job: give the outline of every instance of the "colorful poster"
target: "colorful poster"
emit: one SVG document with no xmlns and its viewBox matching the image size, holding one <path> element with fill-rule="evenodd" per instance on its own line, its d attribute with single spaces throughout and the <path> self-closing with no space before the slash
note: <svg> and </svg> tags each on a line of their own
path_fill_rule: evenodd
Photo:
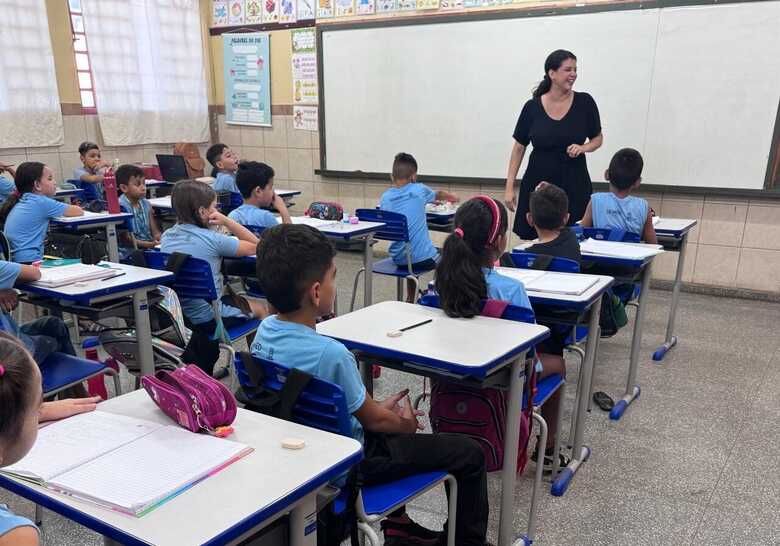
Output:
<svg viewBox="0 0 780 546">
<path fill-rule="evenodd" d="M 357 15 L 367 15 L 375 13 L 375 0 L 356 0 L 357 5 L 356 9 Z"/>
<path fill-rule="evenodd" d="M 266 33 L 252 32 L 254 33 L 223 33 L 224 88 L 225 92 L 225 119 L 227 124 L 271 126 L 270 67 L 270 36 Z"/>
<path fill-rule="evenodd" d="M 263 11 L 262 4 L 262 0 L 246 0 L 245 13 L 245 20 L 246 24 L 261 24 Z"/>
<path fill-rule="evenodd" d="M 318 104 L 317 60 L 315 51 L 316 45 L 316 31 L 312 28 L 294 29 L 291 34 L 292 38 L 292 67 L 293 105 L 308 104 Z"/>
<path fill-rule="evenodd" d="M 317 0 L 318 7 L 317 8 L 317 19 L 322 18 L 330 18 L 334 16 L 333 0 Z"/>
<path fill-rule="evenodd" d="M 398 11 L 413 11 L 417 9 L 417 5 L 416 0 L 398 0 Z"/>
<path fill-rule="evenodd" d="M 298 21 L 309 20 L 315 19 L 316 15 L 316 0 L 297 0 L 297 17 Z"/>
<path fill-rule="evenodd" d="M 296 0 L 280 0 L 279 2 L 280 8 L 279 22 L 283 23 L 289 23 L 296 22 Z"/>
<path fill-rule="evenodd" d="M 335 0 L 336 8 L 336 17 L 354 16 L 355 12 L 354 5 L 355 0 Z"/>
<path fill-rule="evenodd" d="M 263 23 L 279 23 L 279 0 L 265 0 L 263 4 Z"/>
<path fill-rule="evenodd" d="M 228 1 L 214 0 L 212 6 L 212 26 L 218 27 L 219 26 L 226 26 L 228 23 Z"/>
<path fill-rule="evenodd" d="M 417 10 L 426 10 L 439 9 L 440 5 L 439 0 L 417 0 Z"/>
<path fill-rule="evenodd" d="M 318 131 L 318 107 L 314 106 L 301 106 L 295 105 L 293 108 L 293 128 L 299 130 L 314 131 Z"/>
<path fill-rule="evenodd" d="M 463 9 L 463 0 L 441 0 L 440 7 L 444 10 Z"/>
<path fill-rule="evenodd" d="M 244 0 L 229 0 L 229 8 L 228 21 L 229 25 L 240 25 L 244 24 Z"/>
<path fill-rule="evenodd" d="M 376 13 L 384 13 L 393 12 L 397 11 L 397 0 L 376 0 Z"/>
</svg>

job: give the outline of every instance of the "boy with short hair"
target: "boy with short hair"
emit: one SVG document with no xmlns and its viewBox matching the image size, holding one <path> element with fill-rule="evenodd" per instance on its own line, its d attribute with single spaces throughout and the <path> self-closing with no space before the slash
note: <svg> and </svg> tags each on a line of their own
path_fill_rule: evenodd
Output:
<svg viewBox="0 0 780 546">
<path fill-rule="evenodd" d="M 143 170 L 135 165 L 127 164 L 119 167 L 115 174 L 117 184 L 122 193 L 119 199 L 120 207 L 133 214 L 132 228 L 129 247 L 135 246 L 140 249 L 148 249 L 155 248 L 160 242 L 161 232 L 156 222 L 151 205 L 146 198 L 145 176 Z"/>
<path fill-rule="evenodd" d="M 239 163 L 239 158 L 227 145 L 220 143 L 212 145 L 207 151 L 206 158 L 213 167 L 212 176 L 216 178 L 213 188 L 216 192 L 225 192 L 240 193 L 236 183 L 236 173 Z"/>
<path fill-rule="evenodd" d="M 316 319 L 332 312 L 336 292 L 334 250 L 331 244 L 319 231 L 304 225 L 279 225 L 265 231 L 257 251 L 257 275 L 268 300 L 279 311 L 261 322 L 251 348 L 253 355 L 296 368 L 341 386 L 351 418 L 352 437 L 364 444 L 366 457 L 360 467 L 365 485 L 383 483 L 416 473 L 442 469 L 454 475 L 458 482 L 456 540 L 457 545 L 484 546 L 487 525 L 488 505 L 484 455 L 479 445 L 469 437 L 453 434 L 414 434 L 422 426 L 416 418 L 423 413 L 412 409 L 407 389 L 383 401 L 375 401 L 364 387 L 353 355 L 339 341 L 316 334 Z M 414 523 L 402 510 L 394 513 L 382 523 L 386 544 L 438 544 L 443 537 Z"/>
<path fill-rule="evenodd" d="M 272 205 L 279 213 L 283 223 L 290 224 L 292 220 L 283 199 L 274 192 L 274 179 L 275 173 L 272 167 L 263 163 L 251 161 L 239 164 L 236 179 L 236 184 L 244 200 L 243 204 L 229 213 L 230 218 L 245 226 L 271 227 L 277 225 L 276 217 L 269 211 L 262 208 Z"/>
<path fill-rule="evenodd" d="M 568 198 L 565 192 L 556 185 L 542 181 L 530 195 L 530 212 L 526 214 L 527 223 L 537 230 L 539 242 L 527 248 L 527 252 L 532 253 L 567 258 L 580 263 L 582 258 L 576 235 L 572 229 L 567 226 L 570 215 L 568 211 Z"/>
<path fill-rule="evenodd" d="M 86 141 L 81 143 L 78 149 L 82 166 L 74 170 L 73 177 L 81 181 L 84 192 L 83 197 L 85 202 L 96 200 L 102 200 L 104 196 L 103 188 L 102 184 L 105 171 L 110 165 L 101 159 L 101 152 L 99 147 L 95 142 Z"/>
<path fill-rule="evenodd" d="M 615 153 L 605 174 L 605 178 L 609 183 L 610 191 L 593 194 L 581 222 L 583 227 L 619 229 L 638 234 L 645 243 L 658 244 L 652 221 L 652 212 L 646 200 L 630 194 L 640 186 L 643 166 L 643 160 L 639 151 L 629 148 L 624 148 Z"/>
</svg>

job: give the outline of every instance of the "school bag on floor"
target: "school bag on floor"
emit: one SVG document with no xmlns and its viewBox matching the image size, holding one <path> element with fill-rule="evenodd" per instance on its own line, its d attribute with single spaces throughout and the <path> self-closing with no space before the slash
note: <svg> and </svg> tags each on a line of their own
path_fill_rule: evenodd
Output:
<svg viewBox="0 0 780 546">
<path fill-rule="evenodd" d="M 443 381 L 433 381 L 431 393 L 430 421 L 434 433 L 456 433 L 465 435 L 477 441 L 485 454 L 487 472 L 501 470 L 504 459 L 504 434 L 507 417 L 507 407 L 508 391 L 496 388 L 479 388 Z M 522 473 L 527 463 L 527 448 L 531 433 L 533 405 L 528 404 L 521 414 L 517 470 L 518 474 Z M 482 315 L 500 319 L 508 303 L 497 300 L 487 300 L 482 310 Z M 532 373 L 526 380 L 525 390 L 532 397 L 536 390 L 536 373 Z"/>
</svg>

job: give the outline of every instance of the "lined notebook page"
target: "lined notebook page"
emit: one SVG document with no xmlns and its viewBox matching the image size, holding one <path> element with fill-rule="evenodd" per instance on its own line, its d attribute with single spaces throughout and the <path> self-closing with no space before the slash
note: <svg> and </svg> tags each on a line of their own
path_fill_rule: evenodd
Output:
<svg viewBox="0 0 780 546">
<path fill-rule="evenodd" d="M 87 264 L 76 263 L 48 268 L 41 268 L 41 278 L 33 283 L 38 285 L 55 287 L 74 282 L 109 277 L 115 275 L 117 272 L 111 269 Z"/>
<path fill-rule="evenodd" d="M 496 267 L 495 271 L 502 275 L 521 281 L 526 286 L 533 281 L 545 275 L 545 271 L 537 270 L 506 267 Z"/>
<path fill-rule="evenodd" d="M 164 426 L 156 423 L 101 411 L 93 411 L 53 423 L 40 429 L 36 442 L 31 450 L 21 461 L 3 470 L 17 475 L 38 478 L 48 482 L 60 474 L 146 435 Z"/>
<path fill-rule="evenodd" d="M 642 259 L 659 254 L 663 252 L 662 248 L 651 245 L 637 245 L 629 243 L 606 241 L 591 239 L 587 239 L 580 244 L 581 253 L 629 259 Z"/>
<path fill-rule="evenodd" d="M 581 295 L 598 282 L 598 279 L 589 276 L 577 275 L 569 275 L 552 272 L 547 272 L 542 276 L 526 284 L 526 288 L 531 291 L 553 293 L 571 295 Z"/>
<path fill-rule="evenodd" d="M 131 513 L 135 513 L 151 504 L 157 503 L 186 486 L 206 476 L 212 471 L 249 450 L 248 446 L 235 442 L 201 434 L 196 434 L 179 427 L 166 426 L 105 456 L 73 469 L 51 481 L 51 485 L 87 499 L 121 508 Z"/>
<path fill-rule="evenodd" d="M 291 218 L 293 224 L 300 224 L 307 225 L 316 229 L 319 229 L 340 224 L 340 221 L 329 220 L 325 220 L 303 216 L 297 216 Z M 280 217 L 277 217 L 277 220 L 280 224 L 282 221 Z"/>
</svg>

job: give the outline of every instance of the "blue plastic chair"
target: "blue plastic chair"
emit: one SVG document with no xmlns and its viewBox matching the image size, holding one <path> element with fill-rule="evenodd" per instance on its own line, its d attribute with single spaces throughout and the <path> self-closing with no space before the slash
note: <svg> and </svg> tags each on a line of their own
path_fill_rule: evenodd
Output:
<svg viewBox="0 0 780 546">
<path fill-rule="evenodd" d="M 220 211 L 226 215 L 243 204 L 243 198 L 240 193 L 225 191 L 217 192 Z"/>
<path fill-rule="evenodd" d="M 411 246 L 409 236 L 407 219 L 404 214 L 376 209 L 357 209 L 355 213 L 360 221 L 385 223 L 385 226 L 372 235 L 375 239 L 396 242 L 402 242 L 405 246 L 406 264 L 399 266 L 389 257 L 374 263 L 371 273 L 395 277 L 397 285 L 397 301 L 403 301 L 403 279 L 409 279 L 415 284 L 415 295 L 419 290 L 419 276 L 423 274 L 434 270 L 436 268 L 413 268 L 411 257 Z M 354 282 L 350 309 L 353 310 L 360 274 L 367 274 L 362 267 L 356 274 Z"/>
<path fill-rule="evenodd" d="M 363 486 L 358 495 L 356 506 L 359 530 L 365 535 L 372 546 L 379 546 L 379 538 L 370 524 L 382 519 L 388 514 L 443 482 L 447 482 L 450 489 L 448 513 L 448 545 L 454 546 L 456 513 L 457 483 L 454 477 L 442 470 L 414 475 L 381 485 Z M 351 422 L 342 388 L 338 385 L 314 376 L 301 394 L 292 411 L 292 420 L 297 423 L 344 436 L 351 436 Z M 290 371 L 289 367 L 252 356 L 253 363 L 263 368 L 265 378 L 263 386 L 274 391 L 280 391 Z M 253 388 L 249 374 L 240 358 L 236 358 L 234 363 L 240 385 Z M 346 507 L 347 493 L 343 492 L 334 500 L 333 510 L 337 513 L 342 513 Z"/>
<path fill-rule="evenodd" d="M 589 238 L 600 240 L 622 242 L 629 242 L 636 243 L 641 241 L 641 236 L 639 234 L 616 228 L 602 228 L 586 227 L 582 229 L 582 238 L 586 239 Z"/>
</svg>

